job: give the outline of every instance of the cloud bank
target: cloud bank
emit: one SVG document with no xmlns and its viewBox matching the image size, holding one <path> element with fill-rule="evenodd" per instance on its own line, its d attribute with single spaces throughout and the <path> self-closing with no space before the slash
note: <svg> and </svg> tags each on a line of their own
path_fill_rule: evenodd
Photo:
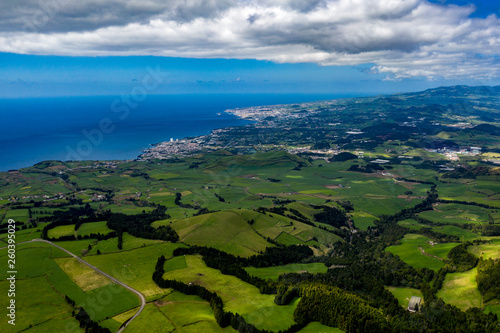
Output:
<svg viewBox="0 0 500 333">
<path fill-rule="evenodd" d="M 31 0 L 20 0 L 0 3 L 0 51 L 26 54 L 85 56 L 130 55 L 150 55 L 176 57 L 253 59 L 292 63 L 309 62 L 325 65 L 349 65 L 372 64 L 372 73 L 385 73 L 390 81 L 413 77 L 425 77 L 429 79 L 469 79 L 486 80 L 500 77 L 500 19 L 493 14 L 485 18 L 470 18 L 475 6 L 440 5 L 423 0 L 194 0 L 175 1 L 155 0 L 49 0 L 42 2 Z"/>
</svg>

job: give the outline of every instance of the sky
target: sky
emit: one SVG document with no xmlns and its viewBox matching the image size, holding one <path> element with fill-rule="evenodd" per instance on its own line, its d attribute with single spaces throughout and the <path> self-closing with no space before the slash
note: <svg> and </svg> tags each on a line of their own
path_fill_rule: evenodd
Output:
<svg viewBox="0 0 500 333">
<path fill-rule="evenodd" d="M 45 0 L 0 1 L 0 98 L 52 96 L 123 94 L 142 84 L 154 70 L 161 78 L 152 93 L 160 94 L 201 93 L 329 93 L 348 95 L 414 91 L 432 87 L 460 84 L 473 85 L 500 85 L 500 2 L 489 0 L 248 0 Z"/>
</svg>

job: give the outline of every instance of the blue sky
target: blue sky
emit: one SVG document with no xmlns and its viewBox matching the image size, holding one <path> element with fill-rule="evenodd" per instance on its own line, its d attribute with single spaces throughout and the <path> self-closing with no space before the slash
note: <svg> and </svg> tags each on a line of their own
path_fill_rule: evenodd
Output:
<svg viewBox="0 0 500 333">
<path fill-rule="evenodd" d="M 162 83 L 151 93 L 160 94 L 201 93 L 330 93 L 341 95 L 371 94 L 419 90 L 437 86 L 461 84 L 474 85 L 500 85 L 500 6 L 497 1 L 395 0 L 275 0 L 203 0 L 170 1 L 150 0 L 117 0 L 112 2 L 65 0 L 50 0 L 43 3 L 33 0 L 0 3 L 0 97 L 11 97 L 125 94 L 138 85 L 148 73 L 148 68 L 158 68 L 163 74 Z"/>
</svg>

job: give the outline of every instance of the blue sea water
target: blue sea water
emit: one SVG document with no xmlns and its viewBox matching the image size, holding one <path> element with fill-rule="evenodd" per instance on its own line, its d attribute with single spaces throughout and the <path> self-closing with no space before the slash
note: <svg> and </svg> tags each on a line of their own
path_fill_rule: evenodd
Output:
<svg viewBox="0 0 500 333">
<path fill-rule="evenodd" d="M 240 94 L 204 94 L 200 95 L 152 95 L 139 102 L 124 102 L 120 96 L 57 97 L 49 98 L 0 99 L 0 116 L 2 127 L 0 134 L 0 171 L 23 168 L 45 160 L 99 160 L 134 159 L 146 148 L 155 143 L 168 140 L 207 134 L 213 129 L 231 126 L 245 125 L 247 122 L 223 112 L 227 109 L 239 107 L 303 102 L 330 99 L 349 96 L 328 95 Z"/>
</svg>

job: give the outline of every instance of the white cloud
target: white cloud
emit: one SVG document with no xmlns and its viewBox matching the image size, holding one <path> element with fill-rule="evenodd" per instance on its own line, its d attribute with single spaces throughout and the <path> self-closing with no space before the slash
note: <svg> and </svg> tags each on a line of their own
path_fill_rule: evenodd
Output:
<svg viewBox="0 0 500 333">
<path fill-rule="evenodd" d="M 73 0 L 54 0 L 46 2 L 52 10 L 32 9 L 28 11 L 19 6 L 1 22 L 17 23 L 6 28 L 0 23 L 0 51 L 17 53 L 86 56 L 109 55 L 151 55 L 207 58 L 251 58 L 281 62 L 313 62 L 325 65 L 353 65 L 374 63 L 373 72 L 385 73 L 388 79 L 400 79 L 417 76 L 438 79 L 476 78 L 480 80 L 500 76 L 500 20 L 494 15 L 484 18 L 470 18 L 474 6 L 445 6 L 430 3 L 424 0 L 281 0 L 274 1 L 256 0 L 227 0 L 223 1 L 209 0 L 164 1 L 148 0 L 135 1 L 115 0 L 107 2 L 85 2 Z"/>
</svg>

